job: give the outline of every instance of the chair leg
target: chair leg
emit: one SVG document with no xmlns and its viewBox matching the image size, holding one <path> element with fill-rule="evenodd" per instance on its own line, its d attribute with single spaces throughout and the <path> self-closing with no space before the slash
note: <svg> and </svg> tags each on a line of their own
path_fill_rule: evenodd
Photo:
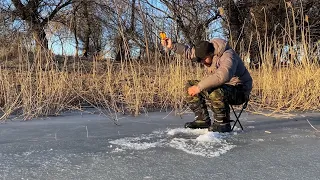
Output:
<svg viewBox="0 0 320 180">
<path fill-rule="evenodd" d="M 232 132 L 237 123 L 239 123 L 240 126 L 243 131 L 243 128 L 242 124 L 241 124 L 239 119 L 242 113 L 245 108 L 247 103 L 244 105 L 243 106 L 238 116 L 234 110 L 233 106 L 231 105 L 230 105 L 234 114 L 236 118 L 236 120 L 232 128 Z"/>
</svg>

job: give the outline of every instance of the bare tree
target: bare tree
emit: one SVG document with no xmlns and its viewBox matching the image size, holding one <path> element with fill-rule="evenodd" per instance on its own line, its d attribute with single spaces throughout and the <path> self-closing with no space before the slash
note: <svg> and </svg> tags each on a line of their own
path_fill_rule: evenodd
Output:
<svg viewBox="0 0 320 180">
<path fill-rule="evenodd" d="M 320 40 L 320 2 L 317 0 L 305 0 L 301 1 L 295 0 L 289 0 L 287 4 L 289 5 L 287 6 L 292 6 L 292 10 L 295 11 L 290 13 L 295 13 L 295 21 L 296 25 L 298 28 L 298 32 L 297 33 L 298 39 L 301 39 L 301 29 L 305 28 L 308 32 L 309 30 L 310 41 L 312 42 L 316 42 Z"/>
<path fill-rule="evenodd" d="M 79 0 L 73 4 L 73 13 L 70 19 L 72 23 L 71 29 L 72 29 L 76 43 L 76 48 L 78 51 L 80 43 L 82 44 L 83 56 L 88 57 L 90 53 L 91 55 L 98 54 L 102 51 L 102 45 L 103 47 L 102 38 L 102 24 L 99 18 L 99 13 L 97 7 L 97 2 L 93 0 L 91 1 L 83 0 Z"/>
<path fill-rule="evenodd" d="M 43 48 L 48 49 L 48 41 L 46 35 L 45 29 L 50 21 L 54 20 L 55 17 L 60 10 L 66 7 L 72 3 L 72 0 L 56 0 L 52 1 L 48 0 L 31 0 L 27 1 L 15 0 L 11 1 L 15 8 L 11 8 L 12 15 L 26 23 L 36 42 L 37 46 Z"/>
<path fill-rule="evenodd" d="M 107 3 L 105 2 L 100 4 L 101 14 L 99 17 L 104 27 L 107 31 L 107 36 L 114 53 L 115 60 L 119 60 L 129 58 L 131 58 L 132 53 L 136 53 L 136 49 L 145 49 L 154 50 L 153 46 L 152 35 L 150 35 L 152 31 L 150 28 L 151 24 L 149 19 L 147 19 L 145 11 L 139 1 L 135 0 L 123 0 L 121 1 L 111 1 Z"/>
<path fill-rule="evenodd" d="M 229 30 L 229 36 L 232 42 L 234 47 L 238 52 L 246 50 L 250 56 L 250 64 L 253 66 L 261 64 L 262 60 L 262 53 L 266 47 L 266 43 L 270 43 L 273 38 L 280 35 L 283 30 L 282 27 L 284 27 L 284 20 L 286 15 L 285 6 L 283 0 L 264 0 L 260 1 L 248 0 L 241 0 L 237 1 L 233 0 L 221 0 L 218 4 L 223 8 L 225 12 L 225 16 L 224 27 Z"/>
<path fill-rule="evenodd" d="M 154 5 L 149 0 L 145 0 L 147 4 L 160 12 L 164 14 L 163 18 L 168 18 L 177 24 L 177 31 L 181 31 L 184 37 L 186 42 L 191 44 L 196 42 L 200 40 L 207 39 L 206 32 L 209 28 L 210 24 L 221 17 L 218 11 L 217 4 L 213 1 L 207 0 L 197 1 L 193 0 L 189 1 L 173 0 L 159 0 L 164 4 L 162 5 L 168 9 L 164 9 Z"/>
<path fill-rule="evenodd" d="M 234 43 L 235 48 L 239 51 L 241 42 L 250 55 L 250 62 L 253 67 L 262 63 L 263 53 L 266 49 L 267 44 L 273 41 L 281 40 L 286 36 L 293 36 L 288 38 L 293 41 L 288 43 L 296 43 L 302 40 L 303 30 L 309 28 L 310 32 L 311 41 L 315 42 L 319 39 L 320 35 L 319 31 L 320 27 L 319 14 L 320 16 L 320 3 L 316 0 L 306 0 L 302 1 L 294 0 L 263 0 L 259 1 L 251 0 L 219 0 L 218 5 L 224 8 L 226 15 L 226 20 L 224 23 L 224 27 L 230 30 L 229 32 L 230 38 Z M 308 17 L 308 21 L 306 21 L 306 17 Z M 271 51 L 275 51 L 273 48 Z"/>
<path fill-rule="evenodd" d="M 130 56 L 129 41 L 134 38 L 132 37 L 137 33 L 135 32 L 136 28 L 136 0 L 133 0 L 129 1 L 122 1 L 122 5 L 124 5 L 125 6 L 121 7 L 118 5 L 114 4 L 117 15 L 117 26 L 118 32 L 114 39 L 115 44 L 116 48 L 116 53 L 115 60 L 120 60 Z M 125 11 L 128 10 L 130 11 Z"/>
</svg>

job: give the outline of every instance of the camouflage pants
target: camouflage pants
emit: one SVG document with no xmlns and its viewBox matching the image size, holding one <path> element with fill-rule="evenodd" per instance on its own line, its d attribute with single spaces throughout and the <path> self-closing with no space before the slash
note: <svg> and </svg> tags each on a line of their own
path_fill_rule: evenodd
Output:
<svg viewBox="0 0 320 180">
<path fill-rule="evenodd" d="M 238 105 L 244 103 L 248 98 L 244 93 L 241 86 L 222 85 L 221 87 L 211 89 L 203 91 L 197 95 L 192 97 L 186 93 L 186 99 L 190 109 L 195 113 L 197 117 L 199 117 L 203 119 L 210 118 L 207 107 L 208 107 L 213 111 L 214 115 L 214 121 L 221 123 L 230 123 L 230 109 L 229 104 Z M 199 80 L 189 80 L 186 85 L 186 92 L 188 88 L 194 85 L 198 84 Z"/>
</svg>

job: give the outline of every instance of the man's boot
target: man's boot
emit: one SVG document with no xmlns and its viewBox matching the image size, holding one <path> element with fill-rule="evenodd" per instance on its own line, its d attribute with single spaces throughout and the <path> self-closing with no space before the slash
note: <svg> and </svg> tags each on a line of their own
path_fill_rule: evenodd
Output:
<svg viewBox="0 0 320 180">
<path fill-rule="evenodd" d="M 230 109 L 228 108 L 223 108 L 219 109 L 213 109 L 214 113 L 214 117 L 215 119 L 211 126 L 207 129 L 210 131 L 219 132 L 223 133 L 226 132 L 230 132 L 232 131 L 230 123 Z"/>
<path fill-rule="evenodd" d="M 207 107 L 205 103 L 193 103 L 195 104 L 190 104 L 189 108 L 195 113 L 195 119 L 194 121 L 185 123 L 185 128 L 197 129 L 198 128 L 203 129 L 201 128 L 206 128 L 210 127 L 211 123 L 211 121 Z"/>
<path fill-rule="evenodd" d="M 232 131 L 230 123 L 222 123 L 216 122 L 214 121 L 212 125 L 208 128 L 208 131 L 219 132 L 221 133 L 230 132 Z"/>
</svg>

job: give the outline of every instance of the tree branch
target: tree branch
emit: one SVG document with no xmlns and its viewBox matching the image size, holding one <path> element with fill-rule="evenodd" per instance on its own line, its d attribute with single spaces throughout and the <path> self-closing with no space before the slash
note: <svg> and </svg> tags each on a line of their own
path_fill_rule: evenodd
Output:
<svg viewBox="0 0 320 180">
<path fill-rule="evenodd" d="M 222 16 L 218 13 L 220 12 L 216 12 L 215 15 L 205 21 L 204 25 L 206 26 L 204 27 L 208 27 L 208 26 L 212 21 L 216 20 Z"/>
<path fill-rule="evenodd" d="M 174 17 L 170 16 L 167 12 L 153 5 L 147 0 L 146 1 L 146 3 L 151 7 L 165 14 L 166 16 L 167 14 L 167 17 L 171 18 L 169 19 L 174 19 Z M 168 6 L 167 3 L 166 5 Z"/>
<path fill-rule="evenodd" d="M 23 20 L 25 20 L 27 17 L 26 9 L 25 7 L 20 0 L 12 0 L 13 5 L 15 6 L 15 11 L 14 9 L 12 13 L 17 16 L 18 16 Z"/>
<path fill-rule="evenodd" d="M 61 6 L 61 2 L 57 5 L 55 9 L 50 13 L 50 15 L 45 18 L 44 19 L 42 23 L 42 25 L 45 25 L 46 24 L 53 19 L 56 14 L 63 8 L 73 3 L 73 0 L 69 0 L 67 1 L 63 4 Z"/>
</svg>

